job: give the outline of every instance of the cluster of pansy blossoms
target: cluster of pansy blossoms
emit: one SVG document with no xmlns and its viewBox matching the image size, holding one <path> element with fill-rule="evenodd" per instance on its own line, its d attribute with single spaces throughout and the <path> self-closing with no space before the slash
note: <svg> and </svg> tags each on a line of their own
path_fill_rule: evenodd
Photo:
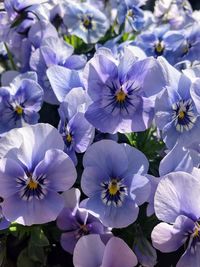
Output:
<svg viewBox="0 0 200 267">
<path fill-rule="evenodd" d="M 200 11 L 193 9 L 188 0 L 156 0 L 151 7 L 151 0 L 74 0 L 5 0 L 0 6 L 0 267 L 11 267 L 131 267 L 135 266 L 152 267 L 200 267 L 200 169 Z"/>
</svg>

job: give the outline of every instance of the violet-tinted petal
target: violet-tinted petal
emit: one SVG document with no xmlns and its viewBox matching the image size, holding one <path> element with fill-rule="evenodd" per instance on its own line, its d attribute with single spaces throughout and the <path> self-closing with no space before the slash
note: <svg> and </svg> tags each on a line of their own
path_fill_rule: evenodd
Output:
<svg viewBox="0 0 200 267">
<path fill-rule="evenodd" d="M 59 194 L 54 192 L 48 191 L 46 196 L 42 199 L 39 200 L 35 198 L 29 201 L 22 200 L 19 195 L 19 192 L 5 199 L 2 204 L 2 208 L 4 216 L 10 221 L 25 225 L 40 224 L 46 223 L 55 220 L 62 209 L 64 205 L 63 198 Z"/>
<path fill-rule="evenodd" d="M 29 171 L 33 171 L 36 166 L 44 157 L 47 150 L 52 149 L 58 149 L 63 150 L 64 148 L 64 143 L 61 136 L 58 131 L 54 127 L 49 124 L 45 124 L 42 123 L 31 126 L 24 127 L 16 130 L 14 130 L 21 134 L 23 138 L 23 140 L 22 144 L 15 154 L 13 153 L 12 157 L 14 157 L 18 159 L 23 165 L 29 169 Z"/>
<path fill-rule="evenodd" d="M 188 248 L 182 256 L 178 262 L 176 266 L 177 267 L 187 267 L 185 266 L 199 267 L 200 265 L 200 244 L 198 241 L 195 245 L 195 248 L 193 247 Z"/>
<path fill-rule="evenodd" d="M 18 71 L 8 70 L 10 71 L 3 72 L 1 78 L 1 86 L 9 86 L 9 85 L 12 81 L 19 73 Z"/>
<path fill-rule="evenodd" d="M 78 234 L 76 230 L 68 232 L 65 233 L 62 233 L 61 236 L 60 242 L 63 249 L 68 252 L 68 253 L 73 254 L 74 249 L 78 240 L 77 234 Z"/>
<path fill-rule="evenodd" d="M 100 54 L 96 54 L 86 65 L 85 69 L 84 70 L 84 76 L 86 88 L 88 91 L 88 93 L 94 101 L 99 100 L 102 94 L 102 88 L 104 84 L 108 79 L 112 79 L 114 80 L 117 78 L 118 74 L 118 70 L 116 64 L 111 59 L 105 56 Z"/>
<path fill-rule="evenodd" d="M 58 34 L 56 29 L 49 21 L 39 20 L 38 22 L 34 23 L 32 27 L 30 29 L 28 33 L 28 39 L 31 41 L 34 46 L 34 47 L 38 48 L 43 40 L 53 36 L 58 37 Z"/>
<path fill-rule="evenodd" d="M 34 111 L 39 111 L 41 107 L 43 99 L 43 93 L 44 95 L 42 88 L 34 81 L 26 79 L 23 79 L 21 82 L 20 86 L 16 93 L 15 97 L 18 102 L 19 100 L 19 103 L 24 105 L 26 109 L 27 108 L 28 108 Z"/>
<path fill-rule="evenodd" d="M 199 204 L 200 200 L 200 183 L 198 179 L 193 176 L 187 173 L 183 172 L 175 172 L 169 174 L 162 178 L 159 184 L 155 194 L 155 212 L 158 219 L 162 220 L 169 223 L 174 223 L 178 215 L 182 214 L 187 216 L 192 219 L 197 220 L 200 216 L 200 208 Z"/>
<path fill-rule="evenodd" d="M 191 95 L 192 98 L 195 104 L 197 110 L 199 114 L 200 112 L 200 85 L 199 87 L 200 82 L 200 78 L 196 78 L 198 79 L 194 79 L 196 80 L 192 83 L 190 91 Z"/>
<path fill-rule="evenodd" d="M 86 208 L 88 209 L 99 215 L 99 217 L 103 224 L 107 227 L 117 228 L 121 228 L 126 227 L 132 223 L 136 220 L 138 215 L 139 209 L 137 205 L 133 200 L 128 198 L 123 200 L 123 205 L 120 207 L 116 207 L 112 206 L 112 205 L 108 206 L 104 204 L 101 198 L 101 195 L 97 193 L 97 194 L 89 199 L 88 199 Z"/>
<path fill-rule="evenodd" d="M 99 235 L 90 235 L 81 237 L 77 243 L 74 250 L 73 261 L 74 266 L 77 267 L 89 267 L 100 266 L 102 262 L 105 246 L 101 240 Z"/>
<path fill-rule="evenodd" d="M 4 158 L 0 160 L 0 185 L 1 183 L 0 190 L 0 196 L 4 198 L 6 198 L 13 195 L 14 194 L 19 190 L 17 186 L 17 183 L 16 178 L 24 178 L 25 174 L 24 170 L 23 170 L 19 164 L 13 160 L 8 158 Z"/>
<path fill-rule="evenodd" d="M 4 136 L 0 139 L 0 158 L 6 157 L 9 151 L 9 154 L 12 154 L 12 150 L 15 150 L 20 147 L 23 141 L 23 137 L 20 133 L 20 132 L 15 129 L 11 130 Z M 15 160 L 15 153 L 13 157 Z"/>
<path fill-rule="evenodd" d="M 129 47 L 125 47 L 124 50 L 124 54 L 119 64 L 118 69 L 120 76 L 120 80 L 123 81 L 127 73 L 135 62 L 137 61 L 137 58 L 133 52 L 131 48 L 131 46 Z"/>
<path fill-rule="evenodd" d="M 37 82 L 37 76 L 36 72 L 32 71 L 30 71 L 28 72 L 22 73 L 18 75 L 11 81 L 12 85 L 14 85 L 15 88 L 17 88 L 21 86 L 22 79 L 23 80 L 31 80 L 35 82 Z"/>
<path fill-rule="evenodd" d="M 160 176 L 163 176 L 171 172 L 176 171 L 184 171 L 190 173 L 192 173 L 191 172 L 193 168 L 193 162 L 189 151 L 185 149 L 178 143 L 177 143 L 169 153 L 161 160 L 159 168 L 159 172 Z"/>
<path fill-rule="evenodd" d="M 45 62 L 45 64 L 47 68 L 50 67 L 55 64 L 56 65 L 58 60 L 57 59 L 56 52 L 54 50 L 53 51 L 51 47 L 45 46 L 41 46 L 40 49 L 41 56 L 42 56 Z"/>
<path fill-rule="evenodd" d="M 86 167 L 83 172 L 81 180 L 81 187 L 84 193 L 88 196 L 92 196 L 97 192 L 101 190 L 102 190 L 101 183 L 102 182 L 106 180 L 109 180 L 109 175 L 103 170 L 104 169 L 97 166 L 92 167 L 92 166 L 90 167 Z"/>
<path fill-rule="evenodd" d="M 54 149 L 52 149 L 47 151 L 44 158 L 36 167 L 33 174 L 33 177 L 39 177 L 45 175 L 46 178 L 49 183 L 48 184 L 48 188 L 53 191 L 64 191 L 70 188 L 74 183 L 77 177 L 76 170 L 73 163 L 67 154 L 60 150 Z"/>
<path fill-rule="evenodd" d="M 130 187 L 131 195 L 137 204 L 140 205 L 144 203 L 148 198 L 150 194 L 151 186 L 148 179 L 144 176 L 137 174 L 136 173 L 133 177 L 132 182 Z"/>
<path fill-rule="evenodd" d="M 121 147 L 122 145 L 124 149 L 128 159 L 128 172 L 136 173 L 141 174 L 146 173 L 148 172 L 149 164 L 149 163 L 146 157 L 142 152 L 135 148 L 130 146 L 130 145 L 123 143 L 125 144 L 121 144 Z"/>
<path fill-rule="evenodd" d="M 59 229 L 66 231 L 71 231 L 76 230 L 78 226 L 76 217 L 75 216 L 75 212 L 69 208 L 65 207 L 64 207 L 62 211 L 60 213 L 57 218 L 57 225 Z"/>
<path fill-rule="evenodd" d="M 71 90 L 66 96 L 64 100 L 61 104 L 59 109 L 60 117 L 61 115 L 60 111 L 62 111 L 67 118 L 70 119 L 78 112 L 86 113 L 85 112 L 86 110 L 91 101 L 87 93 L 83 88 L 79 87 L 71 89 Z M 62 120 L 62 117 L 61 118 Z"/>
<path fill-rule="evenodd" d="M 65 207 L 67 207 L 72 210 L 77 209 L 81 194 L 80 190 L 77 188 L 72 188 L 62 193 L 63 199 L 64 197 Z"/>
<path fill-rule="evenodd" d="M 81 153 L 85 152 L 88 147 L 92 142 L 94 138 L 95 130 L 93 126 L 86 120 L 83 113 L 79 112 L 77 112 L 69 122 L 68 125 L 70 129 L 71 127 L 72 132 L 74 132 L 73 136 L 74 142 L 74 149 L 77 153 Z"/>
<path fill-rule="evenodd" d="M 158 57 L 158 60 L 163 70 L 164 75 L 166 84 L 168 87 L 168 85 L 175 90 L 178 88 L 178 82 L 180 78 L 181 74 L 178 70 L 177 70 L 171 65 L 168 62 L 164 57 Z"/>
<path fill-rule="evenodd" d="M 119 267 L 125 266 L 123 267 L 132 267 L 137 265 L 137 259 L 134 253 L 123 240 L 117 237 L 112 237 L 108 242 L 106 245 L 106 246 L 101 267 L 108 267 L 112 266 Z"/>
<path fill-rule="evenodd" d="M 4 216 L 2 212 L 2 209 L 0 205 L 0 230 L 2 230 L 6 229 L 10 226 L 11 222 L 7 220 Z"/>
<path fill-rule="evenodd" d="M 127 75 L 127 79 L 134 80 L 138 81 L 141 86 L 142 91 L 144 92 L 146 97 L 154 96 L 162 90 L 166 84 L 166 79 L 164 75 L 163 71 L 156 59 L 152 58 L 154 57 L 151 57 L 135 62 L 128 72 Z"/>
<path fill-rule="evenodd" d="M 68 58 L 67 59 L 64 64 L 65 67 L 71 69 L 78 70 L 82 69 L 85 65 L 87 61 L 87 57 L 83 55 L 73 55 Z"/>
<path fill-rule="evenodd" d="M 89 106 L 85 114 L 86 119 L 98 130 L 104 133 L 109 133 L 113 134 L 118 132 L 119 131 L 120 131 L 119 123 L 121 122 L 121 116 L 113 116 L 112 113 L 107 113 L 105 109 L 101 107 L 101 102 L 95 102 Z M 132 123 L 131 119 L 127 120 L 126 120 L 122 126 L 123 132 L 131 132 L 131 123 Z M 128 129 L 127 127 L 128 125 Z"/>
<path fill-rule="evenodd" d="M 159 223 L 153 230 L 151 236 L 153 244 L 153 246 L 163 252 L 171 252 L 176 250 L 184 244 L 187 239 L 187 232 L 192 231 L 195 225 L 193 221 L 187 217 L 183 215 L 179 215 L 181 216 L 178 216 L 174 224 L 175 225 L 171 225 L 166 223 Z"/>
<path fill-rule="evenodd" d="M 144 267 L 153 267 L 156 265 L 157 261 L 157 255 L 156 250 L 152 247 L 151 243 L 144 237 L 142 236 L 138 238 L 137 239 L 136 243 L 133 248 L 133 249 L 135 253 L 140 264 Z"/>
<path fill-rule="evenodd" d="M 160 180 L 160 178 L 159 177 L 155 177 L 151 175 L 149 175 L 147 174 L 146 176 L 148 179 L 150 183 L 151 187 L 151 191 L 149 197 L 148 201 L 147 199 L 148 204 L 147 209 L 147 216 L 151 216 L 155 211 L 154 210 L 154 198 L 157 187 Z"/>
<path fill-rule="evenodd" d="M 91 166 L 97 166 L 101 169 L 104 169 L 107 173 L 115 175 L 115 173 L 118 177 L 127 169 L 128 165 L 127 156 L 125 152 L 123 147 L 120 146 L 115 142 L 111 140 L 102 140 L 100 141 L 95 143 L 91 146 L 88 149 L 85 154 L 83 159 L 83 163 L 84 167 Z"/>
<path fill-rule="evenodd" d="M 57 98 L 60 102 L 62 102 L 67 94 L 72 88 L 77 87 L 81 87 L 82 85 L 78 72 L 74 70 L 70 70 L 64 67 L 60 66 L 51 66 L 47 71 L 47 77 L 48 77 L 53 90 Z"/>
</svg>

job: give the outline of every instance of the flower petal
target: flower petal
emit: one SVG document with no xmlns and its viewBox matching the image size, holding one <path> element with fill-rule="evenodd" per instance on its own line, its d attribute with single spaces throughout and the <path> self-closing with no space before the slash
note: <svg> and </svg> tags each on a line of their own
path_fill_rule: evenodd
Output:
<svg viewBox="0 0 200 267">
<path fill-rule="evenodd" d="M 95 235 L 90 235 L 81 237 L 77 243 L 74 250 L 73 261 L 74 267 L 89 267 L 100 266 L 102 262 L 105 246 L 101 240 L 99 235 L 93 234 Z"/>
<path fill-rule="evenodd" d="M 125 266 L 123 267 L 132 267 L 137 265 L 137 259 L 134 253 L 123 240 L 117 237 L 112 237 L 108 242 L 106 245 L 105 252 L 104 251 L 103 261 L 101 267 L 108 267 L 112 266 L 119 267 Z"/>
<path fill-rule="evenodd" d="M 187 232 L 192 231 L 195 225 L 193 221 L 185 216 L 181 215 L 182 216 L 178 216 L 176 220 L 174 225 L 170 225 L 166 223 L 161 223 L 156 226 L 153 230 L 151 236 L 153 244 L 153 246 L 163 252 L 171 252 L 175 251 L 184 244 L 187 238 Z M 184 265 L 187 266 L 191 266 L 189 265 Z"/>
<path fill-rule="evenodd" d="M 49 181 L 48 188 L 49 189 L 53 191 L 64 191 L 68 189 L 73 185 L 75 181 L 77 176 L 75 167 L 72 161 L 67 154 L 60 150 L 54 149 L 52 149 L 47 151 L 44 158 L 36 167 L 33 174 L 33 177 L 39 177 L 45 175 L 46 179 Z"/>
<path fill-rule="evenodd" d="M 175 172 L 169 174 L 162 178 L 158 185 L 155 195 L 155 203 L 154 201 L 156 215 L 159 219 L 169 223 L 173 223 L 179 215 L 183 214 L 187 216 L 192 219 L 197 220 L 200 216 L 200 193 L 199 195 L 200 190 L 200 186 L 199 177 L 195 177 L 187 173 L 181 172 Z"/>
</svg>

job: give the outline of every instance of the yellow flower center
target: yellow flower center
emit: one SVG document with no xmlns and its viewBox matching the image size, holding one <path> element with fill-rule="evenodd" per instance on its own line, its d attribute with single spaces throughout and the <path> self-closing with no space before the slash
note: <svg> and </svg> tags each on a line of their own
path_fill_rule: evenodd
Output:
<svg viewBox="0 0 200 267">
<path fill-rule="evenodd" d="M 37 189 L 38 185 L 38 182 L 33 180 L 34 179 L 30 179 L 28 183 L 28 187 L 30 190 L 34 190 Z"/>
<path fill-rule="evenodd" d="M 161 42 L 158 42 L 158 43 L 155 48 L 158 53 L 159 53 L 163 52 L 164 48 L 164 47 Z"/>
<path fill-rule="evenodd" d="M 69 141 L 69 144 L 72 140 L 72 136 L 69 134 L 67 134 L 66 139 L 68 143 Z"/>
<path fill-rule="evenodd" d="M 114 179 L 110 181 L 108 187 L 108 188 L 110 195 L 116 195 L 120 188 L 119 187 L 117 180 Z"/>
<path fill-rule="evenodd" d="M 126 96 L 126 92 L 125 94 L 124 92 L 121 88 L 120 91 L 116 94 L 116 98 L 118 102 L 122 102 L 125 101 Z"/>
<path fill-rule="evenodd" d="M 185 112 L 183 111 L 179 111 L 178 116 L 179 119 L 184 119 L 185 115 Z"/>
<path fill-rule="evenodd" d="M 86 27 L 90 25 L 90 20 L 87 18 L 85 18 L 83 22 L 84 26 Z"/>
<path fill-rule="evenodd" d="M 93 28 L 92 19 L 93 18 L 89 15 L 84 15 L 81 20 L 82 20 L 82 23 L 84 27 L 88 30 Z"/>
<path fill-rule="evenodd" d="M 199 235 L 199 228 L 195 228 L 193 235 L 193 237 L 198 237 Z"/>
<path fill-rule="evenodd" d="M 21 106 L 17 106 L 15 109 L 16 113 L 19 115 L 21 115 L 23 112 L 23 108 Z"/>
<path fill-rule="evenodd" d="M 127 16 L 132 17 L 133 17 L 133 11 L 134 10 L 130 9 L 127 11 Z"/>
</svg>

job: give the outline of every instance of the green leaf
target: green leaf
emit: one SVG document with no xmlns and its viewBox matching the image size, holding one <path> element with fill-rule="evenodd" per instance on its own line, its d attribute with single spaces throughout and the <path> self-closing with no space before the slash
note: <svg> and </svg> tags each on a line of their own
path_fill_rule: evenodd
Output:
<svg viewBox="0 0 200 267">
<path fill-rule="evenodd" d="M 94 48 L 94 44 L 88 44 L 84 43 L 84 41 L 80 38 L 79 37 L 74 35 L 69 35 L 71 36 L 64 35 L 64 38 L 65 42 L 66 42 L 74 47 L 74 53 L 77 54 L 81 54 L 85 53 L 85 54 L 92 51 Z"/>
<path fill-rule="evenodd" d="M 47 255 L 45 253 L 43 248 L 32 244 L 30 243 L 29 242 L 28 249 L 28 255 L 31 260 L 35 262 L 39 262 L 45 265 L 47 259 Z"/>
<path fill-rule="evenodd" d="M 6 43 L 4 43 L 4 45 L 6 49 L 7 54 L 11 64 L 11 66 L 13 70 L 17 70 L 17 67 L 13 59 L 13 57 Z"/>
<path fill-rule="evenodd" d="M 32 228 L 28 226 L 24 226 L 16 223 L 12 223 L 10 227 L 9 228 L 10 233 L 14 236 L 18 238 L 20 240 L 22 240 L 30 236 L 31 230 Z"/>
<path fill-rule="evenodd" d="M 40 247 L 44 247 L 49 245 L 49 242 L 42 229 L 39 228 L 41 227 L 36 227 L 32 229 L 31 233 L 31 237 L 29 242 L 33 245 Z"/>
<path fill-rule="evenodd" d="M 127 41 L 129 36 L 129 33 L 124 33 L 122 37 L 123 42 Z"/>
<path fill-rule="evenodd" d="M 3 237 L 0 241 L 0 266 L 3 266 L 3 263 L 6 257 L 6 237 Z"/>
<path fill-rule="evenodd" d="M 20 255 L 18 256 L 17 263 L 17 267 L 36 267 L 35 263 L 31 260 L 28 254 L 28 250 L 26 247 L 25 249 L 21 251 Z"/>
</svg>

